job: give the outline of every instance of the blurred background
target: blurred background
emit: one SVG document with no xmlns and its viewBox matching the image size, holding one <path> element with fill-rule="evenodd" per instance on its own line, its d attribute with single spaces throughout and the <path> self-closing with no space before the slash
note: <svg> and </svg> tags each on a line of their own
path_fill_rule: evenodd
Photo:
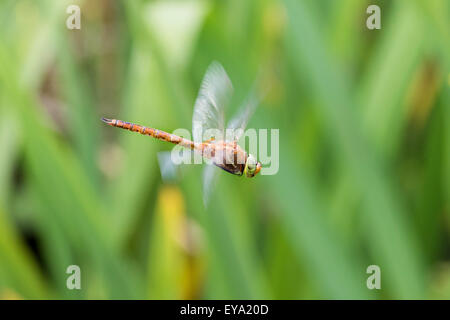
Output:
<svg viewBox="0 0 450 320">
<path fill-rule="evenodd" d="M 0 299 L 134 299 L 450 299 L 450 41 L 450 4 L 447 0 L 411 1 L 323 0 L 319 1 L 273 0 L 225 1 L 191 0 L 124 1 L 2 0 L 0 6 Z M 177 179 L 162 180 L 156 153 L 170 150 L 173 145 L 107 126 L 99 120 L 103 116 L 133 122 L 171 132 L 178 128 L 190 129 L 193 106 L 205 69 L 214 60 L 221 61 L 236 88 L 228 119 L 248 92 L 259 74 L 269 90 L 247 127 L 280 130 L 280 169 L 276 175 L 241 178 L 220 171 L 211 206 L 205 209 L 202 200 L 202 166 L 186 166 Z M 366 28 L 367 8 L 372 3 L 381 7 L 381 30 L 370 30 Z M 66 8 L 73 3 L 81 7 L 81 30 L 68 30 Z M 81 290 L 68 290 L 66 269 L 73 264 L 81 268 Z M 366 285 L 368 265 L 381 267 L 381 290 L 369 290 Z"/>
</svg>

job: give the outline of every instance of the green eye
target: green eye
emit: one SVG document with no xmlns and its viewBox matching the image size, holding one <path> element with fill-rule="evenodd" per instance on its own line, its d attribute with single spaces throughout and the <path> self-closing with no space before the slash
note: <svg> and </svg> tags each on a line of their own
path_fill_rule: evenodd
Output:
<svg viewBox="0 0 450 320">
<path fill-rule="evenodd" d="M 249 155 L 247 159 L 244 171 L 247 177 L 253 177 L 255 173 L 256 169 L 257 163 L 256 159 L 251 155 Z"/>
</svg>

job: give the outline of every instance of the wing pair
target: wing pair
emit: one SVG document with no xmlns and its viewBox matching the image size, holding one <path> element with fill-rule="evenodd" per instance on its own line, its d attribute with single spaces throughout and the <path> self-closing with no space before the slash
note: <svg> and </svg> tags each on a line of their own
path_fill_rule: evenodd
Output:
<svg viewBox="0 0 450 320">
<path fill-rule="evenodd" d="M 221 64 L 217 62 L 213 62 L 208 68 L 202 82 L 194 107 L 192 123 L 192 130 L 194 142 L 203 142 L 203 134 L 209 130 L 218 130 L 225 140 L 225 110 L 231 99 L 233 92 L 233 86 L 227 74 Z M 233 137 L 226 137 L 232 140 L 238 141 L 244 132 L 248 122 L 255 110 L 258 104 L 258 100 L 255 94 L 251 94 L 250 96 L 241 107 L 236 115 L 227 125 L 227 129 L 233 129 Z M 215 177 L 218 171 L 213 165 L 208 165 L 204 167 L 203 178 L 203 200 L 206 207 L 214 185 Z"/>
<path fill-rule="evenodd" d="M 202 81 L 200 89 L 194 106 L 192 122 L 192 133 L 194 142 L 201 143 L 206 132 L 219 132 L 225 141 L 225 110 L 231 99 L 233 92 L 233 86 L 227 74 L 221 64 L 217 62 L 213 62 L 208 68 Z M 227 129 L 233 129 L 233 137 L 226 137 L 230 140 L 238 141 L 244 133 L 247 123 L 254 112 L 258 104 L 258 100 L 254 92 L 244 103 L 240 108 L 238 112 L 227 125 Z M 214 184 L 216 174 L 219 170 L 212 165 L 207 165 L 204 170 L 203 177 L 203 199 L 206 206 Z M 164 169 L 168 176 L 173 175 L 175 168 L 168 168 L 165 163 L 170 156 L 164 153 L 159 155 L 158 159 L 160 163 L 160 167 Z"/>
</svg>

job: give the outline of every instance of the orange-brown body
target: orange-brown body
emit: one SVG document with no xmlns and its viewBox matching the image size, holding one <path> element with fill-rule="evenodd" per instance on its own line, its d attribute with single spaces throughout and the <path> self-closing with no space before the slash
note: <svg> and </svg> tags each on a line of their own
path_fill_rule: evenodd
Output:
<svg viewBox="0 0 450 320">
<path fill-rule="evenodd" d="M 198 143 L 164 131 L 114 119 L 110 119 L 102 118 L 102 121 L 112 126 L 151 136 L 162 141 L 170 142 L 174 144 L 183 146 L 201 154 L 204 157 L 212 160 L 215 165 L 230 173 L 237 175 L 241 175 L 243 174 L 248 154 L 234 141 L 233 142 L 225 141 L 217 141 L 211 140 L 200 143 Z"/>
</svg>

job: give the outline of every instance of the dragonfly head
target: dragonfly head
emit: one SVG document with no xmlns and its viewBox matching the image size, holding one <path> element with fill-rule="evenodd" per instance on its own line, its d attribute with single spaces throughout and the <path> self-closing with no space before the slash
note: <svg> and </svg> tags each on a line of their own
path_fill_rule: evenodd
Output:
<svg viewBox="0 0 450 320">
<path fill-rule="evenodd" d="M 250 177 L 254 177 L 261 169 L 261 163 L 257 161 L 255 157 L 253 155 L 249 154 L 247 158 L 247 159 L 244 170 L 245 175 L 250 178 Z"/>
</svg>

